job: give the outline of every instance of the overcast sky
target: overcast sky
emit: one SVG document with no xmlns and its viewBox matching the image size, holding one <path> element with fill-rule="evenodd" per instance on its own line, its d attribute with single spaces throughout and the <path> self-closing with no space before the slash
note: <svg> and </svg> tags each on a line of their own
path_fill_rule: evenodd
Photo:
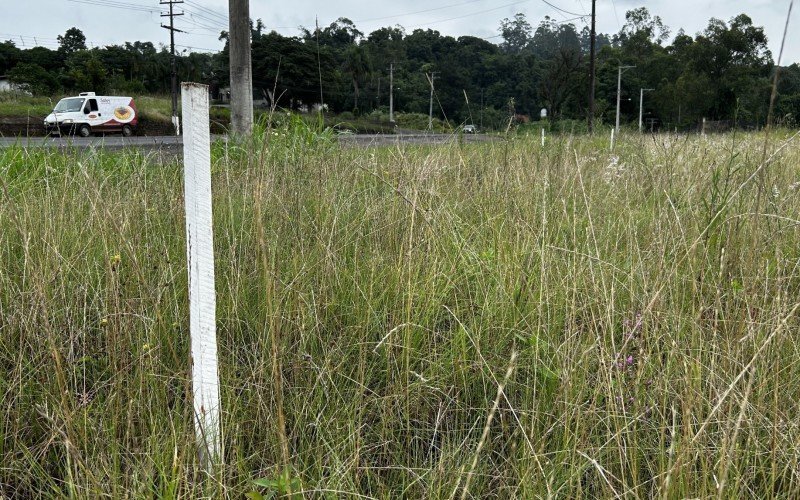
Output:
<svg viewBox="0 0 800 500">
<path fill-rule="evenodd" d="M 297 26 L 313 27 L 317 16 L 322 27 L 341 17 L 351 18 L 360 30 L 367 33 L 382 26 L 400 24 L 410 32 L 415 28 L 432 29 L 454 36 L 470 35 L 486 38 L 499 44 L 498 27 L 502 19 L 522 11 L 534 27 L 546 15 L 562 20 L 576 17 L 556 10 L 543 0 L 374 0 L 370 1 L 342 0 L 326 1 L 296 0 L 289 2 L 250 0 L 251 18 L 262 19 L 267 26 L 287 35 L 298 34 Z M 0 19 L 0 39 L 13 39 L 18 46 L 42 45 L 57 48 L 56 37 L 73 25 L 85 33 L 89 45 L 98 46 L 137 40 L 168 43 L 168 32 L 160 27 L 158 0 L 0 0 L 3 4 Z M 726 21 L 742 12 L 751 16 L 755 24 L 765 27 L 773 54 L 777 58 L 790 0 L 598 0 L 598 31 L 615 34 L 624 23 L 626 10 L 645 5 L 671 27 L 673 34 L 680 28 L 693 35 L 706 27 L 710 18 L 715 17 Z M 219 50 L 222 44 L 217 39 L 219 31 L 226 28 L 227 0 L 188 0 L 175 9 L 186 13 L 176 24 L 189 33 L 176 35 L 179 50 Z M 783 63 L 800 62 L 800 5 L 793 13 Z M 591 0 L 547 0 L 565 11 L 577 14 L 590 12 Z M 126 8 L 112 8 L 112 3 Z M 581 29 L 581 19 L 574 23 Z"/>
</svg>

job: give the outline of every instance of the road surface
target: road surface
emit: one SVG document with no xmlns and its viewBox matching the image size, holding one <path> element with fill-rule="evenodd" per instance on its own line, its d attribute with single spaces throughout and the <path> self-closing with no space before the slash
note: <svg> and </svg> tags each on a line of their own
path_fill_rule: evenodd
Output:
<svg viewBox="0 0 800 500">
<path fill-rule="evenodd" d="M 75 148 L 101 147 L 114 148 L 136 147 L 157 148 L 165 146 L 178 146 L 182 144 L 182 138 L 175 136 L 132 137 L 112 136 L 100 136 L 85 138 L 71 137 L 67 138 L 51 137 L 5 138 L 0 138 L 0 148 L 18 145 L 25 147 L 38 147 Z"/>
<path fill-rule="evenodd" d="M 145 137 L 100 136 L 85 138 L 32 137 L 28 138 L 0 138 L 0 149 L 17 145 L 29 148 L 43 147 L 70 148 L 80 149 L 89 147 L 115 149 L 135 147 L 149 149 L 178 149 L 182 144 L 182 137 L 176 136 L 151 136 Z M 381 135 L 343 134 L 338 136 L 340 144 L 348 146 L 363 147 L 403 144 L 421 145 L 426 144 L 442 144 L 458 140 L 458 136 L 450 134 L 409 134 Z M 485 142 L 492 141 L 496 137 L 479 134 L 463 136 L 465 142 Z M 212 140 L 225 140 L 225 136 L 214 136 Z"/>
</svg>

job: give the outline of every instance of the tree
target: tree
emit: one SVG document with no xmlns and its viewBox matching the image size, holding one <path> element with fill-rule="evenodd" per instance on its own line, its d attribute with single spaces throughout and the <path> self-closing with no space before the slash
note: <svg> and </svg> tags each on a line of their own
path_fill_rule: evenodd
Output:
<svg viewBox="0 0 800 500">
<path fill-rule="evenodd" d="M 345 59 L 345 70 L 352 80 L 354 91 L 354 113 L 359 115 L 359 84 L 371 71 L 371 67 L 365 50 L 361 46 L 353 45 L 347 49 Z"/>
<path fill-rule="evenodd" d="M 631 10 L 626 13 L 626 23 L 622 28 L 618 36 L 620 42 L 624 43 L 630 39 L 637 38 L 648 41 L 655 44 L 660 45 L 669 38 L 670 29 L 665 25 L 659 16 L 652 16 L 646 7 L 641 7 L 636 9 Z"/>
<path fill-rule="evenodd" d="M 106 90 L 106 85 L 108 77 L 108 71 L 100 59 L 95 51 L 82 51 L 71 54 L 66 62 L 67 70 L 63 77 L 64 86 L 73 90 L 82 91 L 92 91 L 103 94 Z"/>
<path fill-rule="evenodd" d="M 59 35 L 57 37 L 59 45 L 59 52 L 65 56 L 81 50 L 86 50 L 86 38 L 82 31 L 75 27 L 68 29 L 63 36 Z"/>
<path fill-rule="evenodd" d="M 9 41 L 0 43 L 0 74 L 5 74 L 19 62 L 21 55 L 21 51 L 17 48 L 13 42 Z"/>
<path fill-rule="evenodd" d="M 10 81 L 18 86 L 21 90 L 29 92 L 36 96 L 48 96 L 53 94 L 59 87 L 58 82 L 52 74 L 42 67 L 38 65 L 29 63 L 19 63 L 8 74 Z"/>
<path fill-rule="evenodd" d="M 547 15 L 537 28 L 530 41 L 530 47 L 534 54 L 539 57 L 545 59 L 550 59 L 555 57 L 562 52 L 568 52 L 577 54 L 581 54 L 581 43 L 575 28 L 574 24 L 566 24 L 558 23 Z"/>
<path fill-rule="evenodd" d="M 518 54 L 527 46 L 531 39 L 532 28 L 526 17 L 523 13 L 517 13 L 513 19 L 502 19 L 499 31 L 504 41 L 500 46 L 504 51 L 511 54 Z"/>
<path fill-rule="evenodd" d="M 359 31 L 351 20 L 347 18 L 340 18 L 323 29 L 316 29 L 314 32 L 302 27 L 303 39 L 316 42 L 318 39 L 319 45 L 326 45 L 338 50 L 343 50 L 347 47 L 356 43 L 364 36 L 363 32 Z"/>
</svg>

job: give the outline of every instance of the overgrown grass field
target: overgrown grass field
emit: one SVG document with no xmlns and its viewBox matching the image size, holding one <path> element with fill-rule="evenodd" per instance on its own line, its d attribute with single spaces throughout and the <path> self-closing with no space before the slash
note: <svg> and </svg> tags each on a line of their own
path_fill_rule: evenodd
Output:
<svg viewBox="0 0 800 500">
<path fill-rule="evenodd" d="M 613 155 L 600 138 L 558 136 L 541 148 L 536 137 L 517 136 L 490 144 L 425 147 L 341 148 L 327 136 L 289 129 L 259 134 L 249 143 L 214 146 L 212 153 L 224 465 L 210 478 L 197 465 L 191 398 L 187 289 L 181 165 L 176 159 L 136 150 L 91 152 L 5 149 L 0 156 L 0 497 L 15 498 L 265 498 L 296 495 L 311 498 L 793 498 L 800 495 L 800 319 L 800 148 L 788 132 L 762 135 L 624 137 Z"/>
</svg>

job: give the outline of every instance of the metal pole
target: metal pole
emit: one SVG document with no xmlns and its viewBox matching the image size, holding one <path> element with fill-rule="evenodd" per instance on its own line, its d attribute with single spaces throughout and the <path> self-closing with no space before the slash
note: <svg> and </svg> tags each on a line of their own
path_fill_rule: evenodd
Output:
<svg viewBox="0 0 800 500">
<path fill-rule="evenodd" d="M 430 94 L 429 117 L 429 122 L 428 129 L 432 132 L 433 121 L 432 123 L 433 115 L 433 109 L 434 87 L 434 81 L 436 76 L 436 72 L 431 72 L 429 77 L 430 85 Z"/>
<path fill-rule="evenodd" d="M 590 48 L 590 79 L 589 100 L 588 123 L 588 130 L 591 135 L 594 129 L 595 99 L 596 56 L 596 0 L 592 0 L 592 14 L 591 25 Z"/>
<path fill-rule="evenodd" d="M 616 135 L 619 135 L 620 125 L 620 115 L 621 93 L 621 79 L 623 70 L 634 68 L 636 66 L 619 66 L 618 71 L 618 85 L 617 94 L 616 117 L 616 122 L 615 129 Z"/>
<path fill-rule="evenodd" d="M 481 132 L 483 129 L 483 122 L 484 102 L 484 90 L 485 89 L 481 88 L 481 100 L 480 121 L 480 125 Z"/>
<path fill-rule="evenodd" d="M 389 119 L 390 123 L 394 123 L 394 115 L 393 92 L 393 62 L 390 65 L 390 75 L 389 110 Z"/>
<path fill-rule="evenodd" d="M 638 121 L 639 128 L 639 132 L 642 133 L 643 129 L 643 100 L 644 92 L 647 91 L 651 91 L 655 89 L 646 89 L 642 88 L 641 90 L 640 88 L 640 95 L 639 118 L 639 123 Z"/>
<path fill-rule="evenodd" d="M 252 134 L 253 116 L 253 102 L 252 77 L 249 6 L 249 0 L 229 0 L 229 37 L 231 92 L 231 123 L 233 132 L 242 135 Z"/>
</svg>

